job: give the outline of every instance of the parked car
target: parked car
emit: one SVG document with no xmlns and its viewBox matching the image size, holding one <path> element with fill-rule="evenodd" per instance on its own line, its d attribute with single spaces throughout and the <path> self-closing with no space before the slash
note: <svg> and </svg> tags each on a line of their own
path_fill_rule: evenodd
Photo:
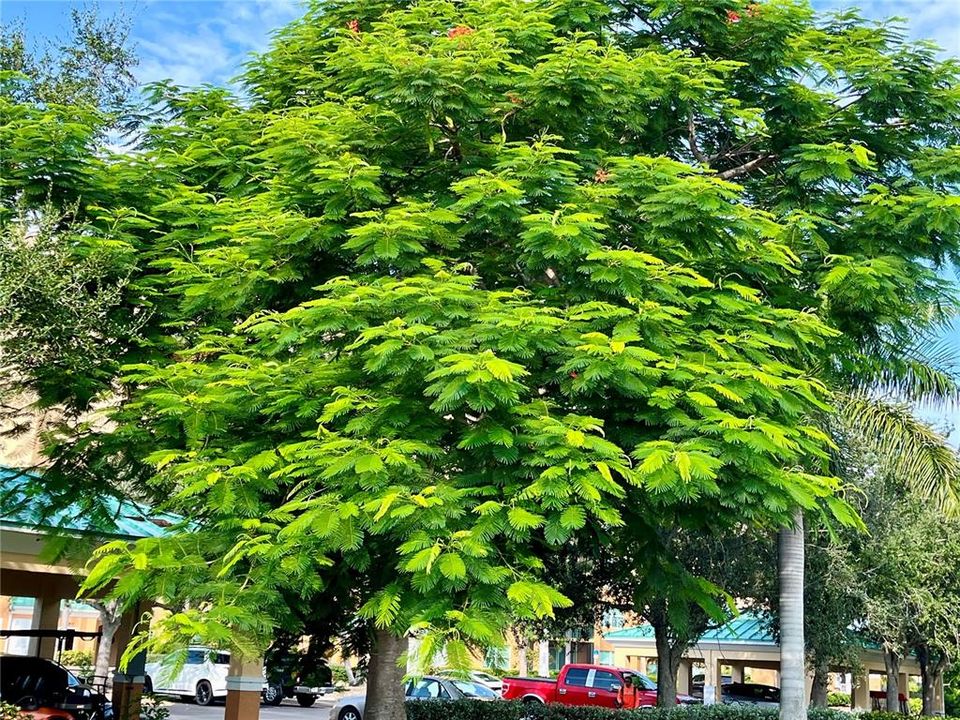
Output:
<svg viewBox="0 0 960 720">
<path fill-rule="evenodd" d="M 584 705 L 617 708 L 655 707 L 657 700 L 657 686 L 651 679 L 634 670 L 584 664 L 568 664 L 563 667 L 556 679 L 507 677 L 503 679 L 503 698 L 535 703 L 555 703 L 567 705 Z M 698 701 L 689 695 L 678 695 L 677 704 L 693 704 Z"/>
<path fill-rule="evenodd" d="M 496 693 L 484 686 L 470 681 L 438 676 L 425 676 L 419 680 L 407 682 L 405 689 L 406 701 L 442 701 L 462 699 L 472 699 L 484 701 L 492 701 L 498 699 Z M 331 708 L 329 720 L 362 720 L 365 706 L 365 696 L 344 697 Z"/>
<path fill-rule="evenodd" d="M 64 667 L 50 660 L 34 657 L 12 656 L 0 656 L 0 699 L 20 708 L 21 715 L 38 720 L 113 720 L 112 707 L 105 696 L 84 683 L 75 675 Z"/>
<path fill-rule="evenodd" d="M 210 648 L 195 646 L 188 649 L 185 661 L 177 670 L 176 658 L 170 657 L 162 658 L 146 663 L 145 670 L 144 691 L 158 694 L 178 696 L 187 700 L 192 699 L 196 704 L 204 706 L 209 705 L 217 699 L 225 698 L 227 693 L 226 679 L 229 672 L 230 656 L 228 652 L 211 650 Z"/>
<path fill-rule="evenodd" d="M 778 708 L 780 703 L 780 688 L 766 685 L 749 683 L 731 683 L 721 686 L 722 703 L 729 704 L 750 705 L 760 707 Z"/>
<path fill-rule="evenodd" d="M 485 672 L 474 670 L 467 672 L 463 679 L 467 679 L 477 684 L 484 686 L 488 688 L 498 695 L 502 694 L 502 687 L 503 683 L 502 679 Z M 445 677 L 459 678 L 459 674 L 453 671 L 444 671 L 439 674 Z"/>
<path fill-rule="evenodd" d="M 298 653 L 291 653 L 269 659 L 266 674 L 268 680 L 263 692 L 263 701 L 267 704 L 276 706 L 281 704 L 284 698 L 295 698 L 301 707 L 310 707 L 314 705 L 318 697 L 335 690 L 333 685 L 332 672 L 326 662 L 321 660 L 317 663 L 312 663 Z"/>
</svg>

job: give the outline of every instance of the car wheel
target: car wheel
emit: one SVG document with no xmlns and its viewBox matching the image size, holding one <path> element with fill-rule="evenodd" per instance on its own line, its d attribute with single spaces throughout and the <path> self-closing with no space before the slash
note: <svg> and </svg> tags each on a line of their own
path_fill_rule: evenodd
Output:
<svg viewBox="0 0 960 720">
<path fill-rule="evenodd" d="M 207 706 L 211 704 L 213 700 L 212 686 L 207 680 L 202 680 L 197 684 L 194 699 L 196 704 L 202 706 Z"/>
<path fill-rule="evenodd" d="M 317 699 L 317 695 L 303 694 L 298 693 L 296 696 L 296 700 L 301 707 L 308 708 L 313 706 Z"/>
<path fill-rule="evenodd" d="M 345 706 L 338 715 L 338 720 L 362 720 L 362 717 L 358 709 L 352 706 Z"/>
<path fill-rule="evenodd" d="M 263 692 L 263 699 L 265 704 L 273 706 L 278 706 L 282 703 L 284 695 L 282 687 L 279 685 L 271 683 L 267 687 Z"/>
</svg>

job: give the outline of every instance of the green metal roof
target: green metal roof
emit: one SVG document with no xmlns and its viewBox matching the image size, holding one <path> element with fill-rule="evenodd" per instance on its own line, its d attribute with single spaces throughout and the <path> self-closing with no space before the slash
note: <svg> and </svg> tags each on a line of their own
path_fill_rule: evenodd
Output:
<svg viewBox="0 0 960 720">
<path fill-rule="evenodd" d="M 31 483 L 30 479 L 38 479 L 37 475 L 14 469 L 0 467 L 0 526 L 55 530 L 62 533 L 133 539 L 162 536 L 169 526 L 181 522 L 181 518 L 170 514 L 152 511 L 148 506 L 129 500 L 122 500 L 106 495 L 97 500 L 103 512 L 98 520 L 91 519 L 91 514 L 76 504 L 52 510 L 50 497 L 37 490 L 37 483 Z M 108 518 L 108 522 L 103 521 L 104 516 Z"/>
<path fill-rule="evenodd" d="M 699 642 L 715 642 L 729 644 L 758 644 L 775 646 L 776 642 L 765 623 L 754 613 L 744 612 L 738 616 L 722 626 L 709 630 L 700 638 Z M 641 625 L 608 632 L 603 635 L 608 641 L 625 640 L 648 640 L 652 642 L 655 638 L 654 631 L 651 625 L 645 623 Z"/>
</svg>

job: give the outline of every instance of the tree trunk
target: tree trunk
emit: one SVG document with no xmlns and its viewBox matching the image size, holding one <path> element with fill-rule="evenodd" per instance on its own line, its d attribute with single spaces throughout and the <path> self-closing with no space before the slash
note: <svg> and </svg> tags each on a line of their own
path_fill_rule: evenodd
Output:
<svg viewBox="0 0 960 720">
<path fill-rule="evenodd" d="M 898 653 L 892 650 L 884 650 L 884 658 L 886 673 L 886 710 L 889 712 L 899 712 L 899 688 L 898 684 L 901 659 Z"/>
<path fill-rule="evenodd" d="M 665 611 L 661 613 L 650 613 L 650 618 L 655 634 L 657 653 L 657 703 L 658 707 L 671 708 L 676 707 L 677 691 L 677 676 L 683 653 L 683 648 L 679 648 L 670 640 L 669 627 Z"/>
<path fill-rule="evenodd" d="M 828 704 L 828 694 L 829 666 L 826 661 L 818 659 L 814 665 L 814 676 L 810 698 L 810 706 L 817 708 L 826 708 Z"/>
<path fill-rule="evenodd" d="M 365 720 L 406 720 L 403 681 L 405 670 L 398 662 L 406 649 L 407 641 L 405 637 L 398 637 L 388 630 L 377 629 L 374 634 L 374 641 L 368 668 L 366 697 Z"/>
<path fill-rule="evenodd" d="M 97 649 L 93 672 L 97 680 L 105 682 L 109 672 L 112 649 L 115 635 L 120 625 L 122 614 L 117 600 L 110 600 L 105 602 L 91 601 L 86 601 L 98 610 L 101 629 L 101 636 L 97 645 Z"/>
<path fill-rule="evenodd" d="M 781 528 L 779 532 L 779 550 L 781 686 L 780 720 L 806 720 L 804 617 L 804 527 L 802 511 L 798 508 L 794 514 L 794 526 Z"/>
<path fill-rule="evenodd" d="M 348 685 L 353 686 L 357 685 L 356 679 L 354 675 L 351 662 L 349 658 L 344 658 L 344 668 L 347 679 Z"/>
</svg>

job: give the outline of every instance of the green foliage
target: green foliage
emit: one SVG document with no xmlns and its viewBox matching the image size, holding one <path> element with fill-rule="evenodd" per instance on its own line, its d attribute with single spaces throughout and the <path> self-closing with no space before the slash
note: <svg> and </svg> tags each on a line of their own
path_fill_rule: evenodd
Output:
<svg viewBox="0 0 960 720">
<path fill-rule="evenodd" d="M 78 669 L 78 674 L 82 676 L 91 674 L 94 659 L 91 651 L 85 650 L 67 650 L 60 654 L 59 662 L 65 666 Z"/>
<path fill-rule="evenodd" d="M 140 717 L 144 720 L 168 720 L 170 716 L 169 708 L 156 696 L 152 694 L 144 694 L 141 699 L 140 708 Z"/>
<path fill-rule="evenodd" d="M 519 720 L 526 718 L 550 720 L 626 720 L 649 718 L 656 720 L 771 720 L 777 717 L 777 711 L 772 709 L 719 704 L 704 706 L 686 706 L 668 709 L 656 708 L 646 708 L 630 711 L 581 706 L 525 704 L 514 701 L 489 703 L 482 703 L 474 701 L 454 701 L 439 703 L 408 703 L 406 709 L 408 720 Z M 850 712 L 812 709 L 807 713 L 808 720 L 843 720 Z M 868 712 L 857 716 L 870 720 L 892 720 L 905 717 L 895 713 Z"/>
<path fill-rule="evenodd" d="M 802 4 L 742 4 L 739 23 L 728 18 L 729 3 L 429 2 L 416 3 L 314 2 L 246 72 L 248 102 L 222 89 L 153 86 L 136 153 L 117 158 L 97 145 L 105 119 L 87 106 L 46 104 L 8 91 L 3 97 L 3 227 L 49 203 L 72 222 L 52 224 L 48 239 L 60 265 L 85 278 L 69 305 L 88 315 L 66 334 L 78 347 L 40 346 L 4 371 L 77 415 L 102 402 L 111 432 L 66 426 L 48 449 L 54 462 L 40 483 L 91 496 L 97 482 L 155 500 L 190 519 L 163 538 L 101 547 L 86 583 L 131 604 L 140 597 L 162 597 L 175 608 L 149 643 L 160 651 L 193 640 L 256 655 L 277 627 L 298 627 L 310 609 L 334 601 L 373 626 L 423 634 L 424 656 L 444 644 L 451 659 L 496 642 L 509 621 L 547 622 L 572 601 L 554 586 L 549 563 L 571 546 L 597 554 L 630 521 L 688 532 L 783 524 L 797 506 L 854 523 L 829 467 L 831 444 L 818 418 L 831 412 L 831 395 L 878 357 L 891 359 L 919 324 L 930 328 L 953 311 L 952 292 L 935 269 L 957 255 L 960 212 L 950 185 L 960 108 L 956 66 L 893 32 L 850 16 L 817 18 Z M 0 296 L 20 299 L 4 330 L 25 338 L 47 337 L 13 266 L 0 273 Z M 697 602 L 722 596 L 714 585 L 687 576 L 681 584 Z M 109 317 L 94 363 L 84 365 L 96 317 Z M 909 368 L 885 360 L 870 367 L 896 383 Z M 52 276 L 29 275 L 40 288 L 57 288 Z"/>
<path fill-rule="evenodd" d="M 851 704 L 851 698 L 849 693 L 830 691 L 828 694 L 827 702 L 829 707 L 841 707 L 848 708 Z"/>
</svg>

